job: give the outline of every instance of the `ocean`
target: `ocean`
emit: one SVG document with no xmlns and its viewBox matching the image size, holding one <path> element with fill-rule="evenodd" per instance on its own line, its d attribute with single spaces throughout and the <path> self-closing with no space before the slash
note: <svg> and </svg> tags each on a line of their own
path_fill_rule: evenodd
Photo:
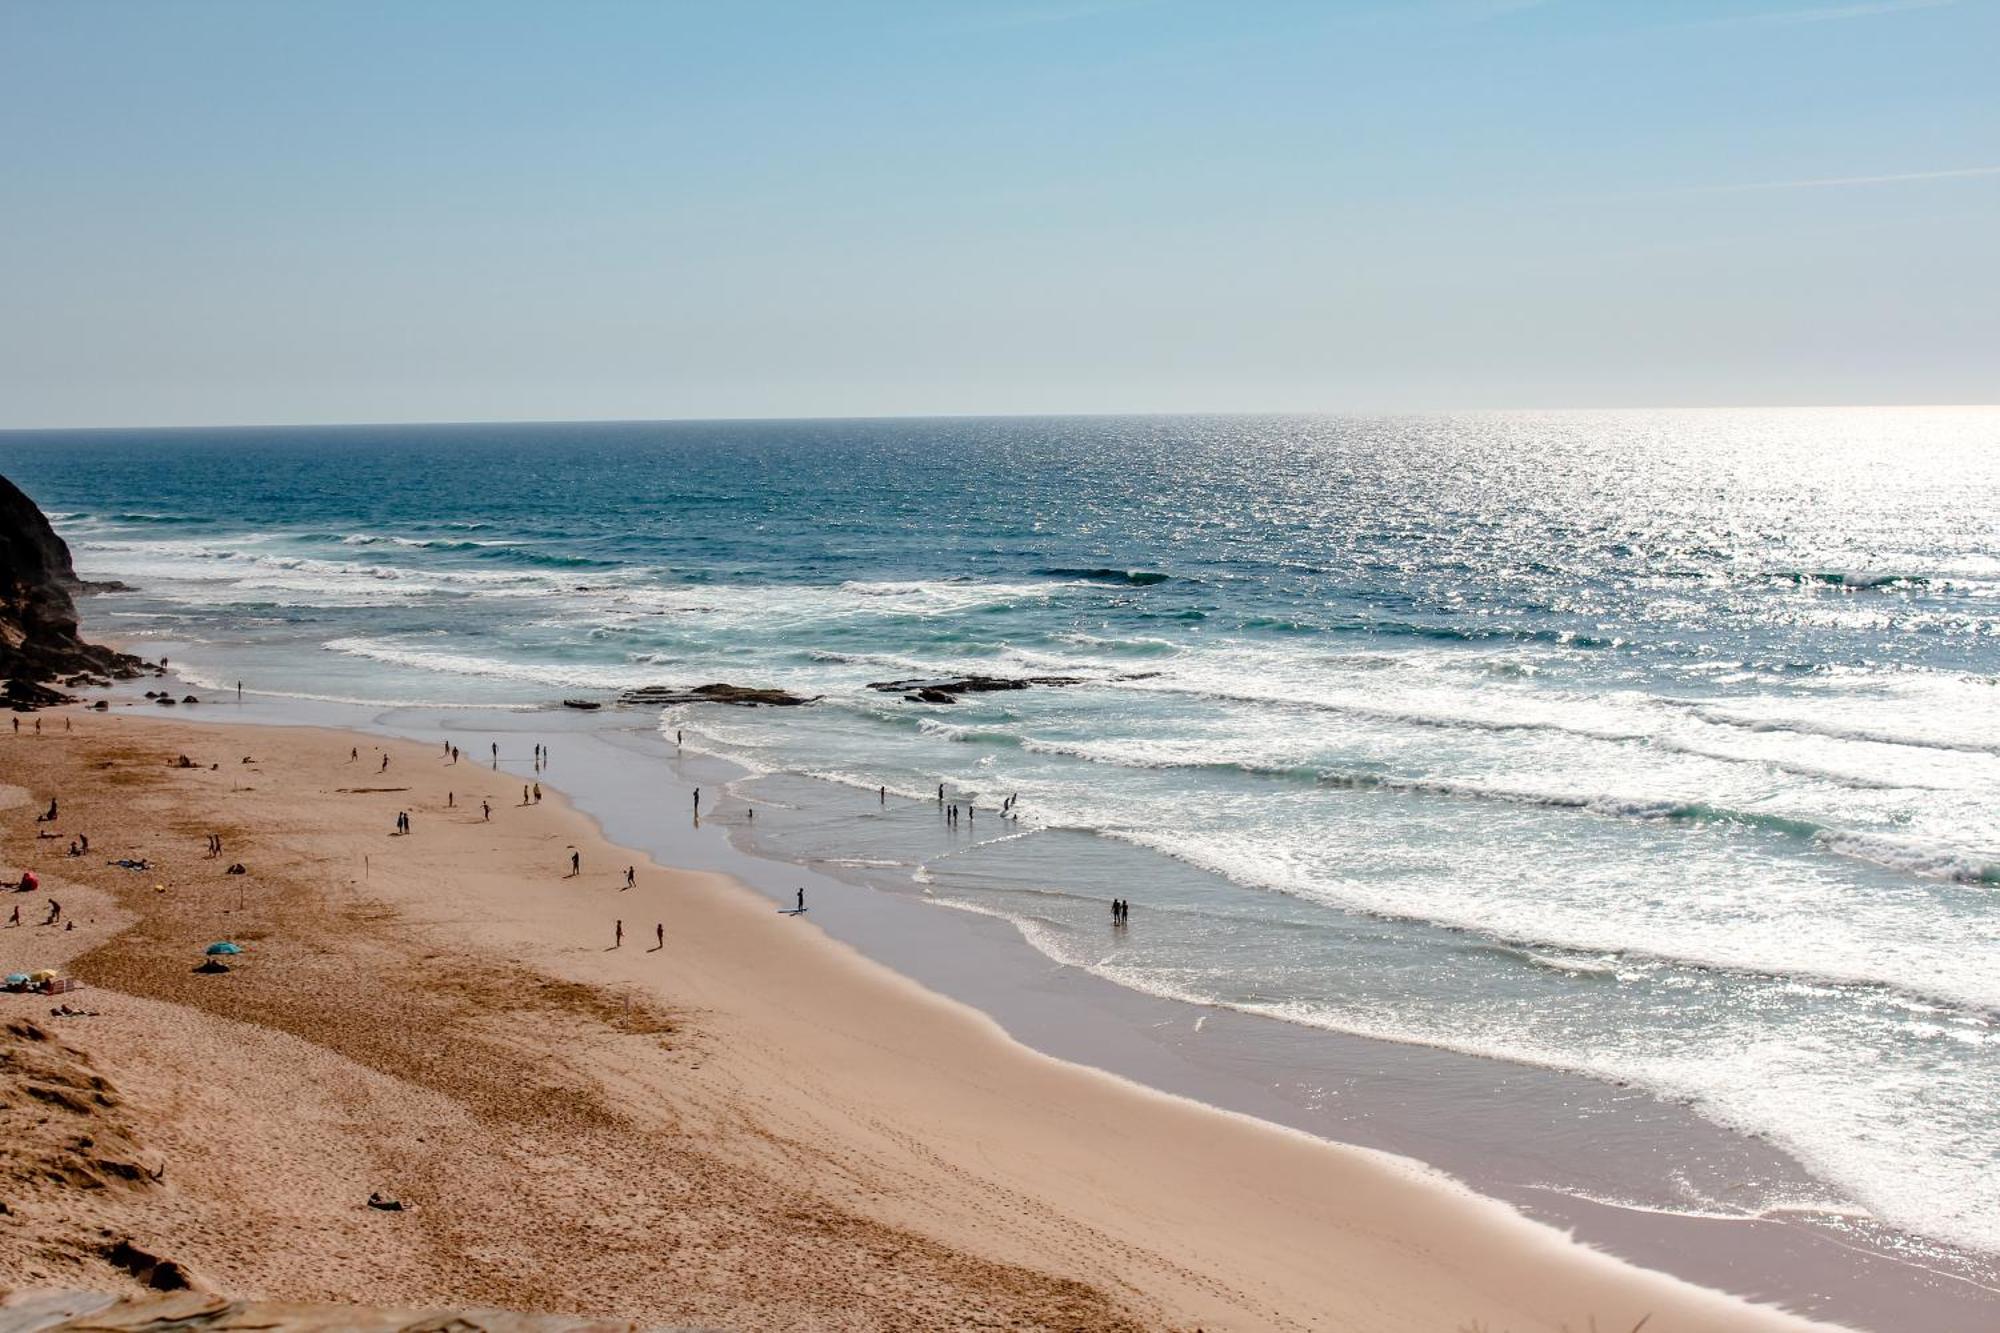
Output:
<svg viewBox="0 0 2000 1333">
<path fill-rule="evenodd" d="M 737 766 L 730 798 L 787 813 L 756 826 L 763 852 L 845 871 L 861 883 L 1006 920 L 1047 957 L 1135 989 L 1325 1029 L 1512 1061 L 1640 1087 L 1792 1154 L 1826 1189 L 1767 1206 L 1860 1208 L 1916 1237 L 2000 1255 L 2000 410 L 1939 408 L 1340 417 L 970 419 L 0 433 L 0 467 L 50 511 L 85 576 L 135 585 L 85 602 L 87 629 L 157 656 L 206 689 L 376 704 L 541 708 L 639 686 L 729 681 L 818 696 L 804 709 L 668 708 L 656 725 Z M 1076 677 L 1078 682 L 914 704 L 871 683 L 968 673 Z M 892 817 L 858 823 L 837 813 L 886 786 Z M 936 810 L 938 784 L 975 812 L 954 828 Z M 1134 903 L 1130 927 L 1107 930 L 1113 897 Z"/>
</svg>

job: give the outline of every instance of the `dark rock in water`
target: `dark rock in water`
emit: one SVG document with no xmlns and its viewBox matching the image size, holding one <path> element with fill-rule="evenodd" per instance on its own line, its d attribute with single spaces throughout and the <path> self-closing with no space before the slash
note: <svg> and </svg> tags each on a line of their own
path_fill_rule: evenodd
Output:
<svg viewBox="0 0 2000 1333">
<path fill-rule="evenodd" d="M 43 682 L 87 672 L 96 676 L 130 678 L 147 664 L 134 657 L 83 641 L 73 597 L 87 587 L 76 577 L 68 548 L 33 501 L 6 479 L 0 476 L 0 681 L 5 681 L 6 704 L 21 711 L 70 700 Z"/>
<path fill-rule="evenodd" d="M 648 686 L 625 691 L 619 697 L 619 704 L 649 706 L 704 702 L 746 706 L 801 706 L 815 701 L 821 696 L 805 697 L 780 689 L 746 687 L 724 683 L 711 683 L 687 689 L 679 689 L 663 686 Z"/>
<path fill-rule="evenodd" d="M 198 704 L 200 701 L 197 696 L 190 694 L 183 697 L 182 702 L 188 704 Z"/>
<path fill-rule="evenodd" d="M 163 694 L 156 698 L 156 703 L 162 706 L 174 706 L 177 701 L 169 695 Z"/>
<path fill-rule="evenodd" d="M 602 706 L 600 701 L 580 699 L 565 699 L 561 701 L 563 707 L 580 710 L 597 710 Z"/>
<path fill-rule="evenodd" d="M 1009 678 L 979 675 L 930 680 L 918 679 L 871 683 L 868 689 L 902 695 L 906 702 L 949 704 L 956 702 L 956 697 L 965 694 L 1022 690 L 1037 686 L 1060 687 L 1084 683 L 1084 678 L 1068 676 L 1044 676 Z"/>
</svg>

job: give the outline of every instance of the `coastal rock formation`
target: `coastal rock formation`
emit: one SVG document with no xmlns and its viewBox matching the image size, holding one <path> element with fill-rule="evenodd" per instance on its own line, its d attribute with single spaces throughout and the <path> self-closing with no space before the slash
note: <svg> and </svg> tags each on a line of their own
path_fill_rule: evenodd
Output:
<svg viewBox="0 0 2000 1333">
<path fill-rule="evenodd" d="M 1021 690 L 1037 686 L 1060 687 L 1084 683 L 1084 678 L 1069 676 L 1043 676 L 1010 678 L 979 675 L 940 679 L 917 679 L 870 683 L 868 689 L 901 695 L 905 701 L 952 705 L 963 694 Z"/>
<path fill-rule="evenodd" d="M 619 697 L 619 704 L 651 706 L 704 702 L 748 706 L 801 706 L 815 701 L 820 696 L 806 697 L 782 689 L 749 687 L 723 683 L 712 683 L 684 689 L 662 686 L 646 686 L 624 691 Z"/>
<path fill-rule="evenodd" d="M 80 636 L 75 594 L 109 589 L 109 585 L 87 585 L 76 577 L 68 548 L 33 501 L 5 478 L 0 476 L 0 675 L 7 704 L 18 711 L 69 700 L 50 681 L 73 687 L 136 675 L 146 665 L 135 657 L 86 643 Z"/>
</svg>

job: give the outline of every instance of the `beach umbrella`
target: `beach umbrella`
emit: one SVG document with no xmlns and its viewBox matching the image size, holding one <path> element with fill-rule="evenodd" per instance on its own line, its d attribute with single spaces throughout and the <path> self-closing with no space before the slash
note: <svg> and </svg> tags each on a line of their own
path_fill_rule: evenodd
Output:
<svg viewBox="0 0 2000 1333">
<path fill-rule="evenodd" d="M 232 942 L 223 941 L 214 943 L 208 946 L 205 952 L 208 956 L 225 955 L 234 955 L 242 953 L 240 947 Z"/>
</svg>

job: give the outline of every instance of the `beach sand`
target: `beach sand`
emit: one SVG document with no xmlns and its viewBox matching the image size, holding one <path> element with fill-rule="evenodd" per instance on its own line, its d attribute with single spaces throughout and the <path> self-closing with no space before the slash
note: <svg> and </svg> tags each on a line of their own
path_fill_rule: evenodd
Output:
<svg viewBox="0 0 2000 1333">
<path fill-rule="evenodd" d="M 795 919 L 725 878 L 660 868 L 611 845 L 552 788 L 524 807 L 520 780 L 430 748 L 338 733 L 74 712 L 42 714 L 42 735 L 0 733 L 0 876 L 34 868 L 43 890 L 0 898 L 31 924 L 0 931 L 5 970 L 66 967 L 90 985 L 62 998 L 0 995 L 6 1069 L 0 1270 L 15 1286 L 135 1285 L 133 1253 L 175 1261 L 198 1281 L 230 1294 L 407 1305 L 472 1304 L 741 1328 L 1299 1328 L 1377 1330 L 1778 1330 L 1816 1326 L 1616 1262 L 1419 1167 L 1172 1098 L 1028 1051 L 979 1013 L 935 996 L 824 936 L 813 924 L 837 899 Z M 226 976 L 195 973 L 205 944 L 224 938 L 246 949 Z M 53 895 L 77 928 L 38 926 Z M 100 1011 L 93 1017 L 50 1017 L 61 1002 Z M 403 1202 L 400 1213 L 367 1207 L 374 1191 Z M 77 832 L 92 839 L 88 857 L 63 854 Z M 62 804 L 53 826 L 34 822 L 52 796 Z M 106 865 L 118 857 L 147 858 L 144 872 Z"/>
</svg>

